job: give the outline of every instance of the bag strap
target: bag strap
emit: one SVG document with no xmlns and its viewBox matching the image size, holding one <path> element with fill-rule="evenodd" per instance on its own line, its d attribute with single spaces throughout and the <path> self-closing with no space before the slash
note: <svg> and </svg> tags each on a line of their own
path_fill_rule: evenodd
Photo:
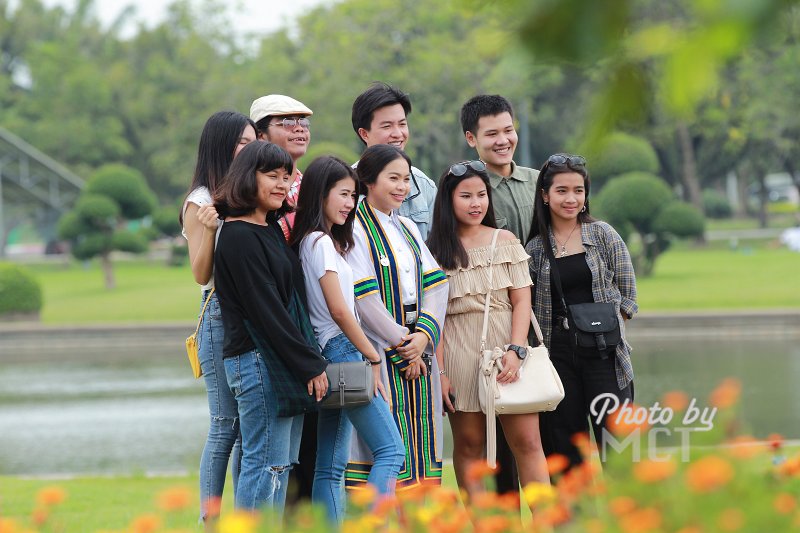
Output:
<svg viewBox="0 0 800 533">
<path fill-rule="evenodd" d="M 489 287 L 486 295 L 485 302 L 484 316 L 481 337 L 480 353 L 484 352 L 486 343 L 486 339 L 488 332 L 488 320 L 492 287 L 492 279 L 493 261 L 496 242 L 500 229 L 495 229 L 493 233 L 491 244 L 490 253 L 489 278 Z"/>
<path fill-rule="evenodd" d="M 560 302 L 563 308 L 564 316 L 568 316 L 568 308 L 565 299 L 562 286 L 558 266 L 557 268 L 556 259 L 552 247 L 552 243 L 550 240 L 549 231 L 547 237 L 547 241 L 545 244 L 545 237 L 542 235 L 543 244 L 545 248 L 550 265 L 552 279 L 554 280 Z"/>
<path fill-rule="evenodd" d="M 195 337 L 197 335 L 201 326 L 203 319 L 205 311 L 209 303 L 211 297 L 215 291 L 215 287 L 210 290 L 210 291 L 206 299 L 203 307 L 201 311 L 195 333 Z"/>
</svg>

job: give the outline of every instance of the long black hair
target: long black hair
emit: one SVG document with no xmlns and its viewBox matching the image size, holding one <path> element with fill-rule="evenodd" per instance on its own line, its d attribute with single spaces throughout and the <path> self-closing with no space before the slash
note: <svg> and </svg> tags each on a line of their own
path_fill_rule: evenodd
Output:
<svg viewBox="0 0 800 533">
<path fill-rule="evenodd" d="M 552 224 L 550 209 L 544 202 L 544 193 L 548 192 L 553 184 L 554 177 L 559 174 L 566 173 L 577 173 L 583 177 L 585 193 L 585 209 L 579 213 L 577 219 L 579 223 L 589 223 L 597 220 L 590 215 L 589 199 L 590 179 L 585 163 L 575 164 L 570 161 L 576 157 L 582 160 L 583 157 L 560 153 L 549 157 L 541 169 L 536 184 L 534 203 L 534 211 L 529 236 L 529 241 L 540 235 L 547 246 L 545 239 L 549 240 L 549 230 Z M 554 163 L 551 159 L 558 156 L 564 159 L 564 163 Z"/>
<path fill-rule="evenodd" d="M 282 168 L 291 175 L 293 167 L 293 162 L 290 155 L 282 148 L 275 144 L 264 141 L 255 141 L 245 146 L 233 162 L 228 172 L 213 197 L 216 210 L 221 218 L 243 216 L 253 213 L 258 206 L 258 179 L 255 172 L 265 173 Z M 280 209 L 269 212 L 268 220 L 275 220 L 292 209 L 285 199 Z"/>
<path fill-rule="evenodd" d="M 353 179 L 354 185 L 359 186 L 353 169 L 342 160 L 333 156 L 322 156 L 313 160 L 304 173 L 297 201 L 294 227 L 291 233 L 290 245 L 297 250 L 303 238 L 316 231 L 320 231 L 332 238 L 337 250 L 344 255 L 354 244 L 352 227 L 355 215 L 355 207 L 349 214 L 344 224 L 340 225 L 333 224 L 329 231 L 326 223 L 324 209 L 324 203 L 335 184 L 348 177 Z"/>
<path fill-rule="evenodd" d="M 453 195 L 458 184 L 467 179 L 474 177 L 480 178 L 486 187 L 488 202 L 488 206 L 481 224 L 491 228 L 496 228 L 496 221 L 493 206 L 491 188 L 488 174 L 484 171 L 477 171 L 466 164 L 466 171 L 463 175 L 457 176 L 451 173 L 450 168 L 441 176 L 435 201 L 433 219 L 427 242 L 428 247 L 434 257 L 442 268 L 449 270 L 467 266 L 469 261 L 468 255 L 458 235 L 458 223 L 455 216 L 453 206 Z"/>
<path fill-rule="evenodd" d="M 376 182 L 379 175 L 389 163 L 402 158 L 408 163 L 410 173 L 412 164 L 408 155 L 402 150 L 392 145 L 384 144 L 377 144 L 366 149 L 358 163 L 356 171 L 358 177 L 359 193 L 366 196 L 368 191 L 368 185 Z"/>
<path fill-rule="evenodd" d="M 250 118 L 240 113 L 232 111 L 220 111 L 215 113 L 206 121 L 200 137 L 196 164 L 191 184 L 187 194 L 199 187 L 207 187 L 212 198 L 229 169 L 234 158 L 234 153 L 245 129 L 249 124 L 255 130 L 255 124 Z M 183 227 L 183 209 L 180 209 L 179 222 Z"/>
</svg>

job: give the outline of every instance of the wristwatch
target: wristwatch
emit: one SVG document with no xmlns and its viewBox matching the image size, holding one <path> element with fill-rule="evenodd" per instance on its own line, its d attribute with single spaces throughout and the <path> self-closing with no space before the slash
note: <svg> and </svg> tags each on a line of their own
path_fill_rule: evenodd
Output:
<svg viewBox="0 0 800 533">
<path fill-rule="evenodd" d="M 527 348 L 518 345 L 510 344 L 506 346 L 506 350 L 510 350 L 515 352 L 517 356 L 520 360 L 524 360 L 528 353 Z"/>
</svg>

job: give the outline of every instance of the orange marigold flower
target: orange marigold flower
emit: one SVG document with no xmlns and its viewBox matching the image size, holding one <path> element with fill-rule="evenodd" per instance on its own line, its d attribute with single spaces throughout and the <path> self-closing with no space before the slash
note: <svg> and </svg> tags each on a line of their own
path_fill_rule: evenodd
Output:
<svg viewBox="0 0 800 533">
<path fill-rule="evenodd" d="M 660 529 L 662 522 L 661 512 L 654 508 L 642 508 L 625 515 L 620 518 L 620 527 L 624 533 L 643 533 Z"/>
<path fill-rule="evenodd" d="M 778 513 L 787 515 L 793 512 L 797 507 L 797 502 L 794 496 L 790 494 L 786 493 L 779 493 L 775 498 L 773 502 L 773 507 Z"/>
<path fill-rule="evenodd" d="M 185 487 L 175 487 L 162 490 L 157 497 L 157 505 L 161 510 L 168 511 L 176 511 L 188 508 L 191 505 L 192 497 L 191 491 Z"/>
<path fill-rule="evenodd" d="M 633 469 L 633 474 L 636 479 L 643 483 L 656 483 L 664 480 L 672 476 L 678 467 L 676 463 L 672 458 L 664 461 L 659 461 L 645 460 L 634 464 Z"/>
<path fill-rule="evenodd" d="M 498 495 L 498 505 L 499 509 L 510 512 L 518 512 L 520 505 L 520 498 L 519 493 L 515 493 L 509 492 L 509 493 Z"/>
<path fill-rule="evenodd" d="M 376 500 L 377 494 L 377 490 L 373 485 L 365 484 L 364 486 L 352 491 L 350 495 L 350 499 L 356 506 L 363 507 L 369 506 Z M 410 490 L 406 491 L 406 493 L 413 492 Z"/>
<path fill-rule="evenodd" d="M 777 468 L 779 473 L 786 476 L 791 477 L 796 476 L 800 476 L 800 454 L 787 460 L 780 464 Z"/>
<path fill-rule="evenodd" d="M 161 527 L 161 520 L 158 516 L 151 514 L 146 514 L 135 518 L 131 524 L 130 529 L 132 533 L 153 533 Z"/>
<path fill-rule="evenodd" d="M 502 515 L 492 515 L 494 516 L 481 517 L 475 524 L 475 533 L 502 533 L 507 531 L 511 528 L 511 524 L 508 518 Z"/>
<path fill-rule="evenodd" d="M 564 471 L 569 465 L 570 461 L 566 456 L 562 454 L 555 453 L 546 457 L 548 469 L 548 471 L 551 476 L 556 475 Z"/>
<path fill-rule="evenodd" d="M 497 494 L 493 492 L 488 492 L 484 491 L 473 495 L 470 505 L 478 509 L 492 509 L 497 507 L 498 505 L 499 498 Z"/>
<path fill-rule="evenodd" d="M 49 509 L 43 508 L 37 508 L 32 511 L 31 515 L 31 519 L 32 523 L 38 527 L 43 526 L 47 521 L 50 515 Z"/>
<path fill-rule="evenodd" d="M 399 502 L 396 496 L 392 495 L 387 495 L 379 497 L 372 511 L 375 515 L 380 517 L 387 516 L 397 510 L 399 505 Z"/>
<path fill-rule="evenodd" d="M 782 435 L 776 433 L 772 433 L 767 437 L 767 441 L 768 441 L 771 448 L 775 451 L 781 449 L 783 445 L 784 439 Z"/>
<path fill-rule="evenodd" d="M 486 461 L 480 460 L 478 461 L 472 461 L 467 467 L 465 476 L 468 483 L 473 483 L 481 480 L 488 476 L 493 475 L 497 472 L 497 468 L 490 467 Z"/>
<path fill-rule="evenodd" d="M 536 511 L 533 515 L 533 520 L 535 524 L 548 527 L 556 526 L 568 522 L 571 517 L 571 513 L 568 507 L 560 503 L 555 504 Z"/>
<path fill-rule="evenodd" d="M 722 511 L 718 517 L 717 524 L 722 531 L 738 531 L 744 526 L 746 518 L 744 514 L 740 509 L 733 508 L 729 508 Z"/>
<path fill-rule="evenodd" d="M 727 484 L 734 477 L 734 470 L 730 463 L 724 459 L 715 455 L 711 455 L 702 458 L 689 465 L 685 474 L 685 478 L 687 485 L 692 491 L 700 493 L 711 492 Z"/>
<path fill-rule="evenodd" d="M 42 488 L 37 494 L 36 499 L 37 504 L 44 506 L 53 506 L 62 503 L 66 498 L 66 492 L 63 488 L 55 486 Z"/>
<path fill-rule="evenodd" d="M 738 379 L 732 378 L 725 378 L 711 393 L 709 397 L 709 402 L 714 406 L 723 409 L 731 407 L 737 403 L 741 393 L 741 383 Z"/>
<path fill-rule="evenodd" d="M 689 405 L 689 398 L 687 394 L 681 391 L 669 391 L 664 394 L 661 399 L 661 403 L 663 407 L 672 409 L 674 413 L 682 411 Z"/>
<path fill-rule="evenodd" d="M 616 515 L 618 517 L 629 513 L 636 509 L 636 502 L 633 498 L 625 496 L 620 496 L 612 499 L 609 503 L 609 508 L 612 514 Z"/>
<path fill-rule="evenodd" d="M 606 531 L 606 527 L 602 520 L 595 518 L 590 519 L 583 523 L 583 527 L 587 533 L 603 533 Z"/>
<path fill-rule="evenodd" d="M 544 503 L 553 501 L 556 497 L 556 492 L 552 486 L 548 483 L 530 482 L 523 489 L 523 495 L 526 502 L 530 507 L 534 507 Z"/>
<path fill-rule="evenodd" d="M 0 533 L 17 533 L 21 531 L 19 527 L 17 522 L 13 520 L 0 517 Z"/>
<path fill-rule="evenodd" d="M 222 503 L 222 499 L 217 496 L 212 496 L 206 500 L 205 506 L 206 510 L 207 517 L 217 517 L 220 515 Z"/>
</svg>

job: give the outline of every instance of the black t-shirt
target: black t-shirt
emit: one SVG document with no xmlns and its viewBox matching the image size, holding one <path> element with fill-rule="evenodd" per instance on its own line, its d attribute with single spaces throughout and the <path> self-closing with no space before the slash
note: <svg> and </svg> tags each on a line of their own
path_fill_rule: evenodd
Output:
<svg viewBox="0 0 800 533">
<path fill-rule="evenodd" d="M 304 383 L 322 373 L 326 366 L 325 360 L 304 341 L 304 337 L 287 310 L 294 290 L 299 294 L 304 305 L 306 298 L 301 264 L 296 254 L 286 244 L 280 228 L 274 223 L 264 226 L 243 221 L 232 221 L 223 223 L 214 255 L 214 278 L 221 309 L 225 335 L 223 357 L 236 356 L 256 348 L 243 322 L 249 321 L 258 334 L 283 361 L 293 374 Z"/>
<path fill-rule="evenodd" d="M 558 270 L 565 300 L 568 305 L 594 302 L 592 291 L 592 278 L 591 271 L 586 262 L 586 253 L 579 253 L 556 259 L 556 266 Z M 564 311 L 558 299 L 559 292 L 556 286 L 555 277 L 551 274 L 551 293 L 554 298 L 553 308 L 555 316 L 564 316 Z"/>
</svg>

